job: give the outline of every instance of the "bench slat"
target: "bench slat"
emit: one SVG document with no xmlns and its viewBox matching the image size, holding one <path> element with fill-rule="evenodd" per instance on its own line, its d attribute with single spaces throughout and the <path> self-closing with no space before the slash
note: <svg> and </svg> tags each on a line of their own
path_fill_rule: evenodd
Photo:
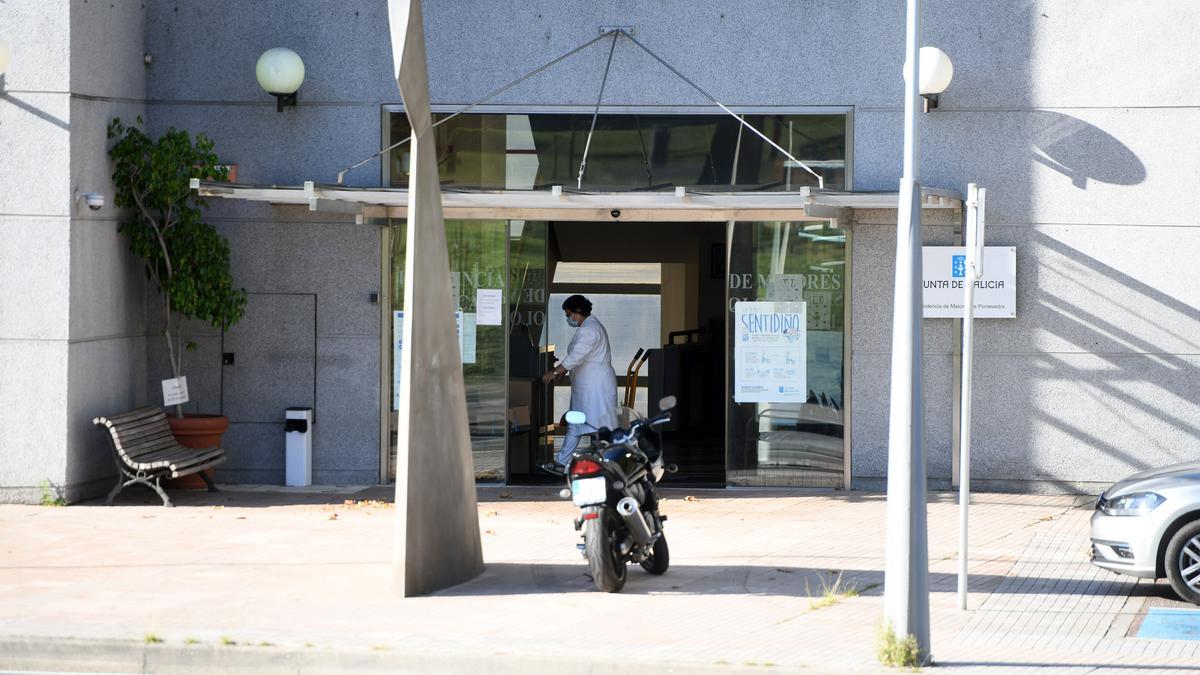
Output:
<svg viewBox="0 0 1200 675">
<path fill-rule="evenodd" d="M 117 445 L 124 449 L 128 449 L 147 444 L 159 439 L 166 438 L 175 438 L 169 427 L 155 431 L 143 433 L 136 436 L 128 436 L 122 435 L 116 439 Z"/>
<path fill-rule="evenodd" d="M 163 439 L 173 439 L 174 437 L 170 430 L 166 429 L 154 434 L 147 434 L 134 438 L 125 438 L 115 439 L 114 442 L 118 447 L 124 450 L 134 449 L 154 442 Z"/>
<path fill-rule="evenodd" d="M 110 432 L 118 435 L 118 437 L 134 437 L 152 430 L 170 429 L 169 424 L 164 416 L 156 419 L 141 421 L 137 423 L 128 425 L 121 425 L 114 427 L 110 427 Z"/>
<path fill-rule="evenodd" d="M 140 444 L 133 448 L 121 448 L 122 455 L 129 457 L 132 461 L 147 461 L 150 456 L 175 449 L 180 447 L 173 437 L 168 436 L 153 441 Z"/>
<path fill-rule="evenodd" d="M 181 459 L 170 464 L 170 468 L 174 471 L 183 470 L 198 464 L 205 464 L 216 458 L 224 458 L 224 451 L 218 447 L 202 454 L 188 456 Z"/>
<path fill-rule="evenodd" d="M 151 431 L 149 430 L 133 435 L 119 434 L 113 434 L 113 440 L 116 445 L 123 448 L 133 447 L 157 438 L 174 436 L 170 429 L 167 427 Z"/>
<path fill-rule="evenodd" d="M 145 470 L 169 468 L 177 464 L 184 465 L 194 461 L 202 461 L 196 458 L 205 458 L 217 455 L 223 454 L 223 450 L 219 448 L 196 450 L 180 446 L 177 448 L 166 450 L 151 456 L 140 458 L 131 462 L 136 468 Z"/>
<path fill-rule="evenodd" d="M 214 459 L 205 463 L 171 471 L 170 476 L 174 478 L 199 472 L 222 463 L 226 461 L 226 457 L 222 455 Z"/>
<path fill-rule="evenodd" d="M 143 407 L 130 412 L 100 419 L 106 419 L 108 423 L 119 425 L 123 425 L 145 419 L 165 414 L 160 408 L 152 407 Z"/>
<path fill-rule="evenodd" d="M 224 457 L 224 451 L 218 447 L 204 451 L 199 451 L 195 454 L 184 453 L 165 455 L 148 462 L 138 462 L 137 466 L 142 470 L 164 469 L 173 470 L 182 470 L 196 464 L 204 463 L 218 457 Z"/>
</svg>

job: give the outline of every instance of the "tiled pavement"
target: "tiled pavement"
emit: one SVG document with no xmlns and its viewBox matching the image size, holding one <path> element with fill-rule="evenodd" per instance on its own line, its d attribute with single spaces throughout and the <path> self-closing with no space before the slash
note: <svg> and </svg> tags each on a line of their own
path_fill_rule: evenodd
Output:
<svg viewBox="0 0 1200 675">
<path fill-rule="evenodd" d="M 481 578 L 430 597 L 399 599 L 390 593 L 391 515 L 387 488 L 340 493 L 230 489 L 217 495 L 179 492 L 175 509 L 161 509 L 140 493 L 126 493 L 115 508 L 0 506 L 0 668 L 116 670 L 130 672 L 351 672 L 625 672 L 634 667 L 671 672 L 879 672 L 874 653 L 882 602 L 885 503 L 882 494 L 748 490 L 666 492 L 672 568 L 658 579 L 633 568 L 625 591 L 614 596 L 593 591 L 570 524 L 576 510 L 547 489 L 489 488 L 480 490 L 480 519 L 487 569 Z M 980 493 L 972 506 L 970 611 L 956 610 L 957 504 L 949 493 L 932 495 L 929 510 L 933 652 L 941 672 L 1200 672 L 1197 643 L 1133 639 L 1139 614 L 1148 604 L 1173 604 L 1166 586 L 1132 582 L 1091 567 L 1086 560 L 1090 499 Z M 820 595 L 839 576 L 859 594 L 821 607 Z M 147 633 L 165 641 L 147 645 Z"/>
</svg>

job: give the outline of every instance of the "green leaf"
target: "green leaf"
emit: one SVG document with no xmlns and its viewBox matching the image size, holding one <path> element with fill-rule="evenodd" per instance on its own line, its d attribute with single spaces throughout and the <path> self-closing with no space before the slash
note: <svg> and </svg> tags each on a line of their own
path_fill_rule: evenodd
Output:
<svg viewBox="0 0 1200 675">
<path fill-rule="evenodd" d="M 186 131 L 170 128 L 155 140 L 142 130 L 143 122 L 139 116 L 135 125 L 126 127 L 118 117 L 110 122 L 106 133 L 112 144 L 109 153 L 113 166 L 112 178 L 115 185 L 114 204 L 123 210 L 124 217 L 117 230 L 126 237 L 130 251 L 144 260 L 147 277 L 158 282 L 157 289 L 163 302 L 184 318 L 200 320 L 226 330 L 243 317 L 246 303 L 246 291 L 235 287 L 231 274 L 229 244 L 213 227 L 202 222 L 204 202 L 188 185 L 192 177 L 208 180 L 227 178 L 227 169 L 219 166 L 214 142 L 201 133 L 192 138 Z M 195 342 L 187 341 L 187 351 L 196 350 Z"/>
</svg>

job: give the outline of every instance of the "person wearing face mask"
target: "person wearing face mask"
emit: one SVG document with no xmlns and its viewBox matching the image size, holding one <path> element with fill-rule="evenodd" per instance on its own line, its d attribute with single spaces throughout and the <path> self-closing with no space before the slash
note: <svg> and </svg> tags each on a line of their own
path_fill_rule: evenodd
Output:
<svg viewBox="0 0 1200 675">
<path fill-rule="evenodd" d="M 556 381 L 569 372 L 571 376 L 571 409 L 583 412 L 588 420 L 586 425 L 568 425 L 563 445 L 552 464 L 542 465 L 544 469 L 553 473 L 562 473 L 565 464 L 577 447 L 581 436 L 593 429 L 616 427 L 616 377 L 611 361 L 609 339 L 605 328 L 596 317 L 592 316 L 592 303 L 581 295 L 572 295 L 565 300 L 562 306 L 567 324 L 577 329 L 568 347 L 568 353 L 556 367 L 542 376 L 546 384 Z"/>
</svg>

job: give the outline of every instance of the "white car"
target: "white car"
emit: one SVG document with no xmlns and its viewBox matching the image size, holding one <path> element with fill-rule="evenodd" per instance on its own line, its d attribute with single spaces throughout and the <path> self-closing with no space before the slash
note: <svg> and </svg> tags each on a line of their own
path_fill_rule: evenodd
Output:
<svg viewBox="0 0 1200 675">
<path fill-rule="evenodd" d="M 1140 472 L 1114 484 L 1099 497 L 1091 523 L 1091 563 L 1120 574 L 1153 579 L 1166 577 L 1177 594 L 1189 603 L 1200 604 L 1200 463 L 1191 462 Z"/>
</svg>

